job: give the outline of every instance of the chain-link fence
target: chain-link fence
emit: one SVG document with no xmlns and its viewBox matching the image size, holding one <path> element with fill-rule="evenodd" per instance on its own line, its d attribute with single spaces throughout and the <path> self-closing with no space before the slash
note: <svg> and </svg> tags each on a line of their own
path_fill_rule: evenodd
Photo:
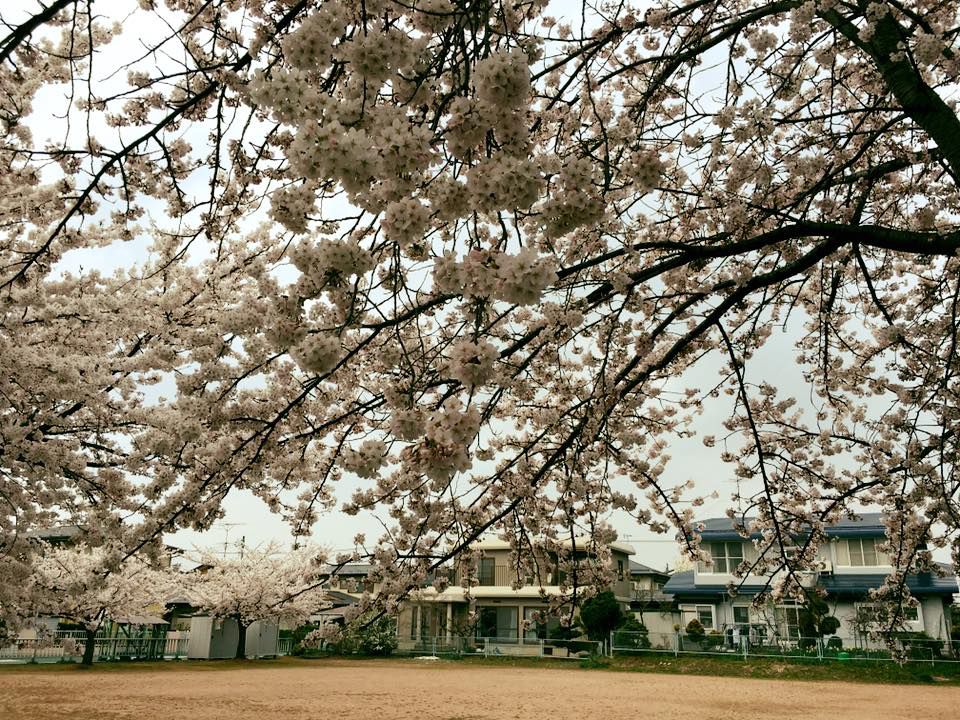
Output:
<svg viewBox="0 0 960 720">
<path fill-rule="evenodd" d="M 397 650 L 398 654 L 439 656 L 529 657 L 540 658 L 580 659 L 604 653 L 604 644 L 600 641 L 547 639 L 537 638 L 438 636 L 411 640 L 399 639 Z"/>
<path fill-rule="evenodd" d="M 814 660 L 855 660 L 945 662 L 958 662 L 945 641 L 916 638 L 897 640 L 894 650 L 882 647 L 865 647 L 854 639 L 807 637 L 786 637 L 734 632 L 693 633 L 681 631 L 669 633 L 615 631 L 611 634 L 609 646 L 612 654 L 663 653 L 676 655 L 687 654 L 741 657 L 745 659 L 755 657 Z"/>
</svg>

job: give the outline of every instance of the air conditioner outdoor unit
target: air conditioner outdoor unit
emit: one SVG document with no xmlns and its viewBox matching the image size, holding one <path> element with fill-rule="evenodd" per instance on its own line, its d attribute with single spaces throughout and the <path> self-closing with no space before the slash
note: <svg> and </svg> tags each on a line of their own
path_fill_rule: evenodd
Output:
<svg viewBox="0 0 960 720">
<path fill-rule="evenodd" d="M 820 573 L 824 575 L 833 575 L 833 565 L 831 561 L 822 561 L 820 564 Z"/>
</svg>

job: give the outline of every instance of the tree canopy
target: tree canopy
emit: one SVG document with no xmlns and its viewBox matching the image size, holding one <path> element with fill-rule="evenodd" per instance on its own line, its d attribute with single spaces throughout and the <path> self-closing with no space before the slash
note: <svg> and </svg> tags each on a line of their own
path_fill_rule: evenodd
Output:
<svg viewBox="0 0 960 720">
<path fill-rule="evenodd" d="M 0 572 L 13 578 L 30 559 L 23 532 L 65 516 L 133 555 L 179 527 L 209 528 L 229 493 L 249 489 L 305 536 L 328 507 L 378 511 L 388 530 L 361 552 L 377 563 L 386 596 L 401 594 L 490 530 L 515 542 L 519 577 L 530 572 L 530 551 L 586 532 L 590 557 L 604 560 L 612 509 L 697 551 L 697 510 L 706 491 L 671 473 L 672 446 L 698 435 L 725 473 L 739 481 L 729 503 L 737 521 L 762 534 L 759 570 L 810 565 L 824 526 L 866 505 L 886 510 L 894 590 L 905 572 L 931 568 L 931 549 L 958 546 L 957 476 L 960 122 L 953 99 L 959 73 L 957 3 L 937 0 L 729 0 L 587 4 L 560 18 L 541 2 L 492 3 L 485 0 L 130 0 L 50 0 L 2 5 L 0 76 Z M 758 355 L 785 341 L 802 384 L 793 389 L 756 370 Z M 699 420 L 719 417 L 715 430 L 705 434 Z"/>
</svg>

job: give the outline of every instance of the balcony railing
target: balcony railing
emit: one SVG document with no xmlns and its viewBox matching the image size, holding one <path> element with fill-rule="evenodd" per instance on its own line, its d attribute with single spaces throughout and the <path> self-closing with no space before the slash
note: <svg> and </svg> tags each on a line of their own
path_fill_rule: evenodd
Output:
<svg viewBox="0 0 960 720">
<path fill-rule="evenodd" d="M 514 568 L 504 565 L 497 565 L 493 566 L 481 567 L 479 574 L 480 586 L 509 586 L 513 584 L 516 579 L 516 573 Z"/>
<path fill-rule="evenodd" d="M 508 587 L 512 586 L 516 579 L 516 570 L 512 565 L 484 565 L 477 569 L 476 576 L 480 586 L 493 586 Z M 554 586 L 567 582 L 573 582 L 569 572 L 551 570 L 541 573 L 540 578 L 529 576 L 522 578 L 521 584 L 525 587 Z M 460 572 L 448 571 L 448 582 L 450 586 L 458 587 L 464 587 L 469 576 Z M 623 583 L 627 581 L 615 581 L 615 585 Z M 625 590 L 623 594 L 630 594 Z M 438 575 L 444 571 L 440 570 Z"/>
</svg>

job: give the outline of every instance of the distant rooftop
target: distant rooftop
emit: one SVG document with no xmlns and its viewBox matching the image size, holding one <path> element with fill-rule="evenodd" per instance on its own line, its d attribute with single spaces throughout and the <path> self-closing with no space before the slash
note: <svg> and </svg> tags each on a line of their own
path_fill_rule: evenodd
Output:
<svg viewBox="0 0 960 720">
<path fill-rule="evenodd" d="M 74 538 L 82 533 L 82 529 L 76 525 L 64 525 L 34 529 L 25 532 L 24 537 L 47 541 L 66 540 Z"/>
<path fill-rule="evenodd" d="M 488 550 L 499 550 L 510 549 L 510 543 L 498 538 L 490 538 L 488 539 L 481 539 L 471 544 L 471 549 Z M 635 550 L 632 545 L 617 541 L 606 544 L 610 549 L 618 551 L 628 555 L 635 555 Z M 569 539 L 560 541 L 561 546 L 568 548 L 575 544 L 578 549 L 587 547 L 591 542 L 590 538 L 582 537 L 576 537 L 572 544 Z"/>
<path fill-rule="evenodd" d="M 857 519 L 843 518 L 836 523 L 826 529 L 826 534 L 831 537 L 852 537 L 881 536 L 885 534 L 884 517 L 882 513 L 861 513 Z M 734 528 L 734 520 L 727 517 L 719 517 L 699 521 L 703 529 L 699 532 L 704 541 L 716 540 L 728 540 L 737 539 L 741 537 Z M 756 518 L 751 517 L 742 519 L 742 524 L 748 527 Z M 760 533 L 752 533 L 751 537 L 760 537 Z M 739 517 L 736 522 L 741 522 Z"/>
<path fill-rule="evenodd" d="M 350 563 L 343 565 L 338 571 L 336 565 L 328 565 L 324 568 L 324 572 L 332 573 L 335 572 L 336 576 L 340 577 L 351 576 L 361 576 L 366 577 L 373 569 L 373 565 L 364 563 Z"/>
<path fill-rule="evenodd" d="M 847 574 L 821 575 L 818 579 L 818 585 L 824 588 L 829 596 L 838 597 L 861 597 L 872 589 L 879 588 L 888 576 L 882 573 L 860 574 Z M 727 582 L 695 584 L 695 572 L 690 570 L 673 574 L 663 588 L 663 592 L 682 598 L 691 597 L 729 597 Z M 951 595 L 959 591 L 956 576 L 939 577 L 931 573 L 906 575 L 906 584 L 912 596 L 935 595 Z M 745 596 L 754 595 L 768 589 L 767 585 L 760 583 L 746 583 L 737 587 L 738 595 Z"/>
<path fill-rule="evenodd" d="M 669 572 L 665 570 L 659 570 L 639 562 L 630 559 L 629 564 L 629 573 L 632 575 L 654 575 L 669 576 Z"/>
</svg>

